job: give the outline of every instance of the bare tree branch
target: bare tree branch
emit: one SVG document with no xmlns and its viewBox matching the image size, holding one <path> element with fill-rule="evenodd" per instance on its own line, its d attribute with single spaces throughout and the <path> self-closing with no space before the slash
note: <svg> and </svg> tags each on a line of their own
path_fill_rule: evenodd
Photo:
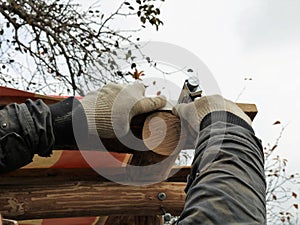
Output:
<svg viewBox="0 0 300 225">
<path fill-rule="evenodd" d="M 133 46 L 138 47 L 132 40 L 134 34 L 140 31 L 141 27 L 130 29 L 116 29 L 111 24 L 112 21 L 119 18 L 123 20 L 129 17 L 136 17 L 140 22 L 143 28 L 148 23 L 158 28 L 162 23 L 158 16 L 161 14 L 159 8 L 155 7 L 155 0 L 137 1 L 130 3 L 125 1 L 120 4 L 115 11 L 106 16 L 95 4 L 86 11 L 82 11 L 79 5 L 72 1 L 54 0 L 30 1 L 32 0 L 17 0 L 15 1 L 7 0 L 0 3 L 0 34 L 1 42 L 0 49 L 7 48 L 8 53 L 3 51 L 0 60 L 22 55 L 31 58 L 32 66 L 36 67 L 36 78 L 40 76 L 46 78 L 45 81 L 62 83 L 66 89 L 82 95 L 88 90 L 90 86 L 97 86 L 112 81 L 127 80 L 124 76 L 117 75 L 118 67 L 117 61 L 122 60 L 129 63 L 131 59 L 126 56 L 127 52 L 126 48 L 121 46 Z M 14 66 L 12 62 L 5 66 Z M 4 75 L 0 69 L 0 74 Z"/>
</svg>

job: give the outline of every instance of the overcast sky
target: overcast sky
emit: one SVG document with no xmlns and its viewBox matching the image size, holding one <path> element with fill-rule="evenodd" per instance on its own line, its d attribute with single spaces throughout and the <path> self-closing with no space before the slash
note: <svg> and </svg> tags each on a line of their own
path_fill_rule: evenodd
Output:
<svg viewBox="0 0 300 225">
<path fill-rule="evenodd" d="M 289 160 L 289 169 L 300 173 L 299 154 L 299 146 L 300 105 L 298 100 L 300 83 L 300 1 L 296 0 L 251 0 L 246 1 L 234 0 L 211 0 L 207 1 L 201 0 L 187 0 L 183 1 L 173 0 L 167 0 L 161 6 L 163 25 L 158 33 L 153 29 L 148 29 L 140 34 L 144 41 L 163 41 L 178 45 L 196 54 L 210 69 L 219 85 L 224 96 L 232 100 L 238 99 L 239 102 L 249 102 L 257 104 L 259 113 L 253 124 L 258 136 L 262 139 L 264 144 L 274 143 L 280 132 L 281 125 L 276 126 L 271 125 L 279 119 L 283 125 L 287 125 L 279 144 L 278 152 Z M 102 0 L 101 4 L 109 10 L 118 6 L 117 1 Z M 130 26 L 130 21 L 122 24 Z M 252 78 L 252 80 L 245 80 L 245 78 Z"/>
<path fill-rule="evenodd" d="M 159 32 L 149 31 L 143 32 L 143 38 L 147 40 L 164 41 L 179 45 L 191 51 L 204 61 L 212 72 L 220 87 L 223 95 L 228 98 L 234 100 L 242 93 L 238 100 L 240 102 L 252 102 L 257 104 L 259 113 L 254 123 L 254 127 L 259 137 L 263 140 L 264 144 L 274 143 L 279 134 L 281 127 L 272 125 L 276 120 L 280 120 L 283 125 L 287 125 L 279 145 L 278 152 L 289 160 L 289 168 L 294 171 L 300 171 L 298 147 L 300 118 L 300 106 L 298 98 L 300 87 L 300 1 L 294 0 L 285 1 L 279 0 L 255 0 L 247 1 L 231 0 L 227 1 L 219 0 L 203 1 L 188 0 L 184 1 L 166 1 L 162 7 L 164 25 Z M 251 81 L 243 79 L 252 77 Z"/>
</svg>

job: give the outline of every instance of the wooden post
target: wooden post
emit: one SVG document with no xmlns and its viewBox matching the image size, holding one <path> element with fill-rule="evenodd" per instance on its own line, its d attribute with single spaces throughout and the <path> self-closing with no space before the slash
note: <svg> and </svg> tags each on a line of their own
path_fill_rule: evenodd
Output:
<svg viewBox="0 0 300 225">
<path fill-rule="evenodd" d="M 128 169 L 131 177 L 134 182 L 137 177 L 140 182 L 142 177 L 146 179 L 144 181 L 149 180 L 153 182 L 160 182 L 164 180 L 168 177 L 171 168 L 177 156 L 174 154 L 173 156 L 167 155 L 162 155 L 150 150 L 148 151 L 136 151 L 132 156 L 130 161 L 130 165 L 139 166 L 138 170 L 134 169 L 130 171 L 131 168 Z M 175 134 L 170 134 L 177 136 L 180 131 L 180 123 L 178 123 L 179 119 L 175 117 L 170 117 L 170 113 L 161 112 L 157 114 L 155 113 L 148 116 L 143 123 L 142 132 L 136 132 L 135 135 L 144 142 L 149 138 L 150 132 L 156 133 L 161 131 L 165 132 L 168 130 L 177 133 Z M 162 208 L 160 212 L 156 215 L 140 216 L 130 216 L 122 217 L 110 216 L 108 220 L 104 225 L 163 225 L 164 223 L 162 217 L 163 211 Z M 146 167 L 160 162 L 164 159 L 164 162 L 161 166 L 157 167 L 157 171 L 152 168 Z M 160 129 L 160 123 L 162 120 L 166 120 L 165 123 L 166 126 L 164 130 Z M 153 118 L 156 119 L 156 122 L 151 124 L 155 130 L 149 130 L 149 124 Z M 171 145 L 165 146 L 168 149 L 174 150 L 175 146 L 172 142 Z M 162 207 L 166 210 L 163 206 L 165 199 L 160 203 L 162 203 Z M 166 193 L 163 189 L 161 193 Z M 166 198 L 169 198 L 168 194 Z"/>
</svg>

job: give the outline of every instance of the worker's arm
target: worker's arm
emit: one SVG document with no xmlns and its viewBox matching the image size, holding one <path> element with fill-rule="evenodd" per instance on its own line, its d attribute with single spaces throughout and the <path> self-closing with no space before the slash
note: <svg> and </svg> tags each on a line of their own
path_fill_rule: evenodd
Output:
<svg viewBox="0 0 300 225">
<path fill-rule="evenodd" d="M 184 209 L 178 222 L 179 225 L 188 225 L 203 224 L 208 225 L 223 224 L 221 225 L 234 224 L 261 225 L 266 223 L 265 192 L 264 161 L 262 147 L 259 139 L 257 139 L 252 128 L 250 119 L 233 103 L 224 99 L 220 96 L 211 96 L 187 105 L 176 106 L 173 113 L 188 121 L 188 115 L 192 110 L 195 115 L 196 120 L 190 122 L 198 123 L 200 130 L 197 141 L 194 160 L 192 166 L 192 170 L 188 180 L 186 201 Z"/>
<path fill-rule="evenodd" d="M 123 136 L 129 131 L 130 123 L 131 118 L 137 114 L 146 113 L 164 107 L 167 100 L 163 97 L 148 98 L 144 96 L 145 88 L 142 84 L 135 83 L 131 85 L 109 84 L 98 90 L 87 94 L 83 99 L 79 101 L 72 97 L 48 107 L 42 100 L 33 101 L 29 100 L 22 104 L 11 104 L 0 110 L 0 173 L 6 172 L 17 169 L 31 162 L 34 154 L 44 157 L 50 156 L 55 145 L 61 146 L 66 145 L 76 145 L 77 139 L 86 142 L 90 134 L 97 135 L 108 138 Z M 76 122 L 77 135 L 74 134 L 74 125 Z"/>
<path fill-rule="evenodd" d="M 14 103 L 8 105 L 1 110 L 0 111 L 0 172 L 7 172 L 24 166 L 32 161 L 34 154 L 44 157 L 50 156 L 53 148 L 55 144 L 61 144 L 63 141 L 68 144 L 75 143 L 72 126 L 72 117 L 80 118 L 83 130 L 83 132 L 87 133 L 87 124 L 83 108 L 78 100 L 74 98 L 70 98 L 55 104 L 49 107 L 41 100 L 33 101 L 28 99 L 25 103 L 19 104 Z"/>
</svg>

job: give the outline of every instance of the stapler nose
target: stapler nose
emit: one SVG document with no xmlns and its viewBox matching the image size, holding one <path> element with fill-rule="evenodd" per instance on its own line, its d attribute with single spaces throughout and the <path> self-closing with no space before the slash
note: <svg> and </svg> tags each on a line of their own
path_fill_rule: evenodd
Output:
<svg viewBox="0 0 300 225">
<path fill-rule="evenodd" d="M 192 76 L 184 81 L 184 84 L 178 100 L 178 104 L 183 103 L 188 103 L 194 101 L 197 97 L 201 97 L 202 95 L 202 90 L 200 86 L 200 83 L 198 78 L 194 76 Z"/>
</svg>

